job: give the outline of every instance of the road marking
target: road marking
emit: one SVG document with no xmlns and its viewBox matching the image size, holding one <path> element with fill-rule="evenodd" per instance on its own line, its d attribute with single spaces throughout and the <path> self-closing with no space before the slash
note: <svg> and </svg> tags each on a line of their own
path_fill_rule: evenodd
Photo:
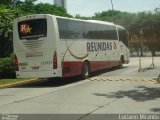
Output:
<svg viewBox="0 0 160 120">
<path fill-rule="evenodd" d="M 31 79 L 18 82 L 8 84 L 2 85 L 0 85 L 0 89 L 8 88 L 15 87 L 21 85 L 29 84 L 32 83 L 40 81 L 43 81 L 41 79 L 35 78 L 33 79 Z"/>
<path fill-rule="evenodd" d="M 93 77 L 88 79 L 91 81 L 115 81 L 119 82 L 117 81 L 131 82 L 149 82 L 158 83 L 156 82 L 160 83 L 160 80 L 156 80 L 155 78 L 147 77 L 141 77 L 143 78 L 139 77 L 128 77 L 130 78 L 124 77 L 119 76 L 121 77 L 113 77 L 109 76 L 111 77 Z"/>
</svg>

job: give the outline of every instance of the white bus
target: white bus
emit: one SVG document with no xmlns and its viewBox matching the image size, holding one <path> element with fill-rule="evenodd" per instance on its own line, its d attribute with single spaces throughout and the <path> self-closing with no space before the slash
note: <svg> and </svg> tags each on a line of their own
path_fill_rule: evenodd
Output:
<svg viewBox="0 0 160 120">
<path fill-rule="evenodd" d="M 122 26 L 116 25 L 112 23 L 92 20 L 81 20 L 70 18 L 62 17 L 46 14 L 36 14 L 18 18 L 14 21 L 13 32 L 13 37 L 14 49 L 16 68 L 16 76 L 19 78 L 31 78 L 35 77 L 39 78 L 60 77 L 70 77 L 80 75 L 84 78 L 88 78 L 91 72 L 104 69 L 109 68 L 116 66 L 121 66 L 125 63 L 129 63 L 129 51 L 127 47 L 128 42 L 128 36 L 126 31 Z"/>
</svg>

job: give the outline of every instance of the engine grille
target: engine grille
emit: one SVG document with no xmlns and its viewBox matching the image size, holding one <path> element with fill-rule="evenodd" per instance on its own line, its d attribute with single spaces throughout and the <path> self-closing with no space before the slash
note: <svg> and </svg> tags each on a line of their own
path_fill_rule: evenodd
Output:
<svg viewBox="0 0 160 120">
<path fill-rule="evenodd" d="M 25 47 L 30 49 L 31 48 L 40 48 L 43 42 L 43 40 L 29 40 L 27 41 L 23 41 L 23 43 Z"/>
</svg>

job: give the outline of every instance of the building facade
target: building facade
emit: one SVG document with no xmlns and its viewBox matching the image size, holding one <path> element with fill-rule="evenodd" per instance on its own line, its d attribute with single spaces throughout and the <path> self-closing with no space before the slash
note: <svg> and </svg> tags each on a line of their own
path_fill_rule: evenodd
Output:
<svg viewBox="0 0 160 120">
<path fill-rule="evenodd" d="M 54 0 L 54 4 L 57 6 L 61 7 L 65 9 L 67 9 L 66 0 Z"/>
</svg>

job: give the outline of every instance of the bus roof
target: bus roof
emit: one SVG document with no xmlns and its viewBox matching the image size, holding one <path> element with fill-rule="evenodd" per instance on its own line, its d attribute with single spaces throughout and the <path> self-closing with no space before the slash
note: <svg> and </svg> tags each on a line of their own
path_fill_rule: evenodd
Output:
<svg viewBox="0 0 160 120">
<path fill-rule="evenodd" d="M 72 20 L 75 20 L 85 22 L 95 23 L 102 24 L 111 25 L 115 26 L 115 24 L 110 22 L 103 21 L 95 20 L 85 20 L 72 18 L 64 17 L 59 16 L 55 16 L 55 17 L 60 18 Z"/>
<path fill-rule="evenodd" d="M 106 24 L 111 25 L 115 25 L 115 24 L 110 22 L 97 20 L 87 20 L 87 21 L 95 23 Z"/>
<path fill-rule="evenodd" d="M 43 17 L 48 16 L 53 16 L 57 18 L 68 19 L 69 20 L 73 20 L 85 22 L 95 23 L 108 25 L 117 26 L 118 28 L 125 29 L 125 28 L 119 25 L 117 25 L 111 22 L 96 20 L 86 20 L 71 18 L 67 17 L 57 16 L 49 14 L 34 14 L 32 15 L 28 15 L 17 18 L 18 19 L 25 20 L 25 18 L 31 18 L 43 16 Z"/>
<path fill-rule="evenodd" d="M 117 28 L 124 29 L 125 31 L 125 28 L 119 25 L 116 25 Z"/>
</svg>

